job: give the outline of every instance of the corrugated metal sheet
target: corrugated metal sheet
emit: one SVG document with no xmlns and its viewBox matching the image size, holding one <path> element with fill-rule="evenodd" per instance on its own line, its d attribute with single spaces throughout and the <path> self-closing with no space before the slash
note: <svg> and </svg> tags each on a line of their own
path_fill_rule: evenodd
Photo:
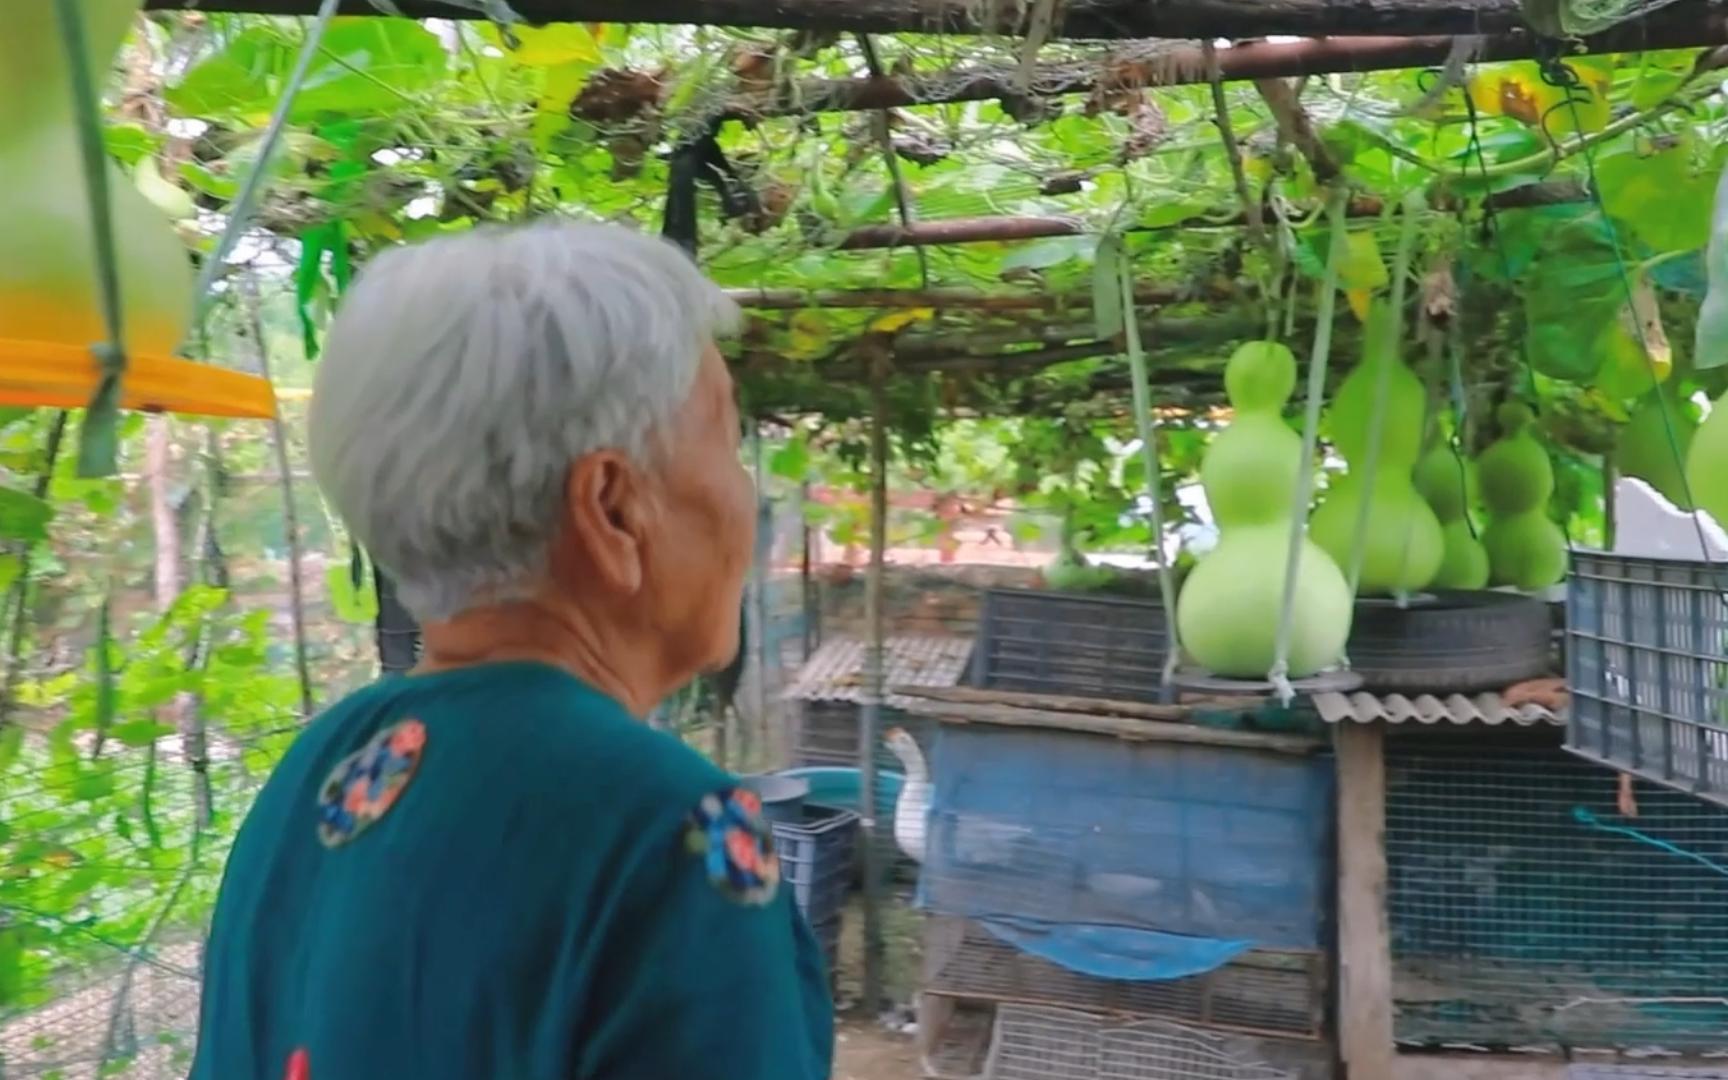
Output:
<svg viewBox="0 0 1728 1080">
<path fill-rule="evenodd" d="M 1486 693 L 1468 697 L 1461 695 L 1417 695 L 1413 697 L 1397 694 L 1377 695 L 1363 693 L 1324 693 L 1312 695 L 1313 704 L 1325 722 L 1334 724 L 1344 722 L 1404 724 L 1469 724 L 1533 726 L 1538 725 L 1564 726 L 1565 717 L 1533 702 L 1512 707 L 1497 693 Z"/>
<path fill-rule="evenodd" d="M 885 686 L 916 686 L 953 687 L 962 683 L 974 644 L 971 637 L 897 636 L 885 641 Z M 783 695 L 787 700 L 862 702 L 863 683 L 866 642 L 856 638 L 838 637 L 826 640 L 805 664 Z M 890 693 L 884 703 L 894 707 L 905 707 L 910 700 Z"/>
</svg>

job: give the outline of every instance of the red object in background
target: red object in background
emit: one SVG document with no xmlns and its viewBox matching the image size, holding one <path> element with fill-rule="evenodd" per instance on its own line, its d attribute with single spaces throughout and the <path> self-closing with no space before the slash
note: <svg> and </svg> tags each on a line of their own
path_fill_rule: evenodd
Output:
<svg viewBox="0 0 1728 1080">
<path fill-rule="evenodd" d="M 310 1080 L 309 1057 L 308 1052 L 302 1048 L 294 1051 L 289 1058 L 283 1080 Z"/>
</svg>

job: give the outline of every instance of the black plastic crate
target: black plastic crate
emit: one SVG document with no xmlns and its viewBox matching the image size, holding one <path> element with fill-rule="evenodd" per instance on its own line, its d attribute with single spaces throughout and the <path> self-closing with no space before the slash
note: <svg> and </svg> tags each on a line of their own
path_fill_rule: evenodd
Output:
<svg viewBox="0 0 1728 1080">
<path fill-rule="evenodd" d="M 854 874 L 859 815 L 852 811 L 807 804 L 803 823 L 774 823 L 773 831 L 783 884 L 791 888 L 798 906 L 812 926 L 818 926 L 838 917 L 844 905 Z"/>
<path fill-rule="evenodd" d="M 1152 600 L 1019 589 L 993 589 L 984 591 L 972 671 L 973 685 L 1009 691 L 1151 701 L 1159 699 L 1168 638 L 1162 603 Z"/>
<path fill-rule="evenodd" d="M 1567 749 L 1589 760 L 1728 805 L 1728 597 L 1728 565 L 1689 560 L 1647 558 L 1574 551 L 1567 600 L 1566 661 L 1572 703 L 1566 738 Z"/>
</svg>

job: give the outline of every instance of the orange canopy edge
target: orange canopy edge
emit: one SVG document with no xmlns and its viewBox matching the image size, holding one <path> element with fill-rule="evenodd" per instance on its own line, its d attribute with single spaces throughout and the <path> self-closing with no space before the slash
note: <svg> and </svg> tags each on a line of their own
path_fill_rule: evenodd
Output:
<svg viewBox="0 0 1728 1080">
<path fill-rule="evenodd" d="M 144 355 L 129 356 L 121 384 L 123 409 L 245 419 L 270 419 L 276 415 L 276 395 L 268 379 L 178 358 Z M 88 350 L 67 344 L 0 339 L 0 405 L 75 408 L 87 406 L 101 379 L 101 366 Z"/>
</svg>

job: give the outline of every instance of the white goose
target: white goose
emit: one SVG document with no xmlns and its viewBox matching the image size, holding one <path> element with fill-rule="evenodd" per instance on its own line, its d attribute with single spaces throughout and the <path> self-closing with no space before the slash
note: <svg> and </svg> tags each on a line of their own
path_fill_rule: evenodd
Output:
<svg viewBox="0 0 1728 1080">
<path fill-rule="evenodd" d="M 893 830 L 896 843 L 902 852 L 915 863 L 923 864 L 926 850 L 926 824 L 931 802 L 931 786 L 929 772 L 923 752 L 911 734 L 901 727 L 893 727 L 884 734 L 884 741 L 902 764 L 905 778 L 894 812 Z"/>
</svg>

